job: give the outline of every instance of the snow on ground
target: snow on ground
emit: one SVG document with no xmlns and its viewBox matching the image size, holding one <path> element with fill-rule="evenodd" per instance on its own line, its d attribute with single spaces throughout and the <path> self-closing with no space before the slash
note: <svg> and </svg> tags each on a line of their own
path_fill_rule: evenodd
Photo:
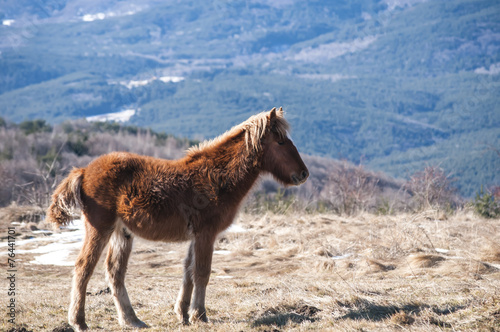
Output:
<svg viewBox="0 0 500 332">
<path fill-rule="evenodd" d="M 81 17 L 82 21 L 87 22 L 92 22 L 98 20 L 103 20 L 107 18 L 118 16 L 126 16 L 133 15 L 138 12 L 135 10 L 129 10 L 129 11 L 118 13 L 113 12 L 103 13 L 102 12 L 94 14 L 86 14 Z"/>
<path fill-rule="evenodd" d="M 163 76 L 158 79 L 165 83 L 170 83 L 168 82 L 177 83 L 183 81 L 185 79 L 184 77 L 174 76 Z"/>
<path fill-rule="evenodd" d="M 152 82 L 154 79 L 152 79 L 147 80 L 132 80 L 128 82 L 122 81 L 124 82 L 120 82 L 121 84 L 125 86 L 129 89 L 135 88 L 137 87 L 144 86 Z"/>
<path fill-rule="evenodd" d="M 125 122 L 129 120 L 136 112 L 136 110 L 132 109 L 127 109 L 122 111 L 111 113 L 102 114 L 94 116 L 86 117 L 87 121 L 91 122 L 108 121 L 112 121 Z"/>
<path fill-rule="evenodd" d="M 34 260 L 30 261 L 30 263 L 35 264 L 47 265 L 66 266 L 74 266 L 74 260 L 68 260 L 69 255 L 71 251 L 75 250 L 80 249 L 82 245 L 81 241 L 77 242 L 67 243 L 52 243 L 48 245 L 31 250 L 28 250 L 24 252 L 35 253 L 43 255 L 35 256 Z"/>
<path fill-rule="evenodd" d="M 247 229 L 243 228 L 241 225 L 234 223 L 226 230 L 226 232 L 231 233 L 242 233 L 247 232 Z"/>
<path fill-rule="evenodd" d="M 121 81 L 120 84 L 128 88 L 129 89 L 136 88 L 142 86 L 148 85 L 154 81 L 159 80 L 165 83 L 178 83 L 184 80 L 185 80 L 185 78 L 180 76 L 163 76 L 161 77 L 153 77 L 149 79 L 141 80 L 139 80 Z"/>
<path fill-rule="evenodd" d="M 82 220 L 75 220 L 72 225 L 66 227 L 69 231 L 50 235 L 42 237 L 38 237 L 24 240 L 16 241 L 16 255 L 20 255 L 28 253 L 42 255 L 36 255 L 33 260 L 28 263 L 37 264 L 64 266 L 73 266 L 75 262 L 68 260 L 68 258 L 70 253 L 80 248 L 81 248 L 84 235 L 84 226 Z M 22 247 L 28 244 L 31 245 L 39 243 L 42 246 L 32 249 L 22 249 Z M 0 247 L 5 247 L 8 243 L 0 243 Z M 51 243 L 43 245 L 46 241 Z"/>
</svg>

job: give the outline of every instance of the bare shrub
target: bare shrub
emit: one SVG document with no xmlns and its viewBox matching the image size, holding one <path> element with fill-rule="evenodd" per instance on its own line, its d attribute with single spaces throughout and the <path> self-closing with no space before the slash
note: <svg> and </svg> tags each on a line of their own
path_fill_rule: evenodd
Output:
<svg viewBox="0 0 500 332">
<path fill-rule="evenodd" d="M 62 178 L 60 172 L 57 172 L 58 169 L 54 167 L 56 162 L 55 158 L 51 164 L 39 164 L 31 169 L 25 171 L 25 174 L 31 178 L 28 182 L 17 184 L 14 188 L 14 195 L 20 203 L 27 204 L 39 207 L 42 211 L 49 205 L 51 194 L 57 184 Z"/>
<path fill-rule="evenodd" d="M 366 171 L 362 165 L 355 166 L 346 161 L 342 161 L 329 177 L 329 196 L 330 202 L 334 210 L 339 213 L 350 215 L 367 209 L 370 203 L 374 202 L 375 196 L 378 191 L 377 185 L 379 180 L 373 174 Z"/>
<path fill-rule="evenodd" d="M 405 183 L 404 187 L 412 196 L 412 200 L 417 210 L 422 210 L 432 208 L 450 208 L 455 206 L 458 204 L 458 200 L 456 190 L 452 185 L 452 179 L 439 166 L 428 166 L 422 171 L 418 171 L 411 175 L 409 180 Z"/>
</svg>

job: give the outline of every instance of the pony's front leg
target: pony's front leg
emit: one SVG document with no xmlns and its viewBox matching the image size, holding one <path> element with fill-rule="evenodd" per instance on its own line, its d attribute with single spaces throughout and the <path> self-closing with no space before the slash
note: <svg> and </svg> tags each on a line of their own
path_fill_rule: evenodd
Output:
<svg viewBox="0 0 500 332">
<path fill-rule="evenodd" d="M 193 290 L 193 277 L 194 239 L 190 245 L 187 256 L 184 261 L 184 268 L 183 283 L 176 301 L 175 307 L 175 311 L 177 314 L 179 319 L 185 324 L 189 324 L 189 316 L 188 312 L 191 301 L 191 298 Z"/>
<path fill-rule="evenodd" d="M 195 238 L 194 245 L 194 262 L 193 277 L 194 285 L 193 296 L 189 313 L 189 321 L 192 323 L 198 321 L 208 322 L 206 313 L 205 304 L 206 287 L 208 283 L 211 271 L 211 266 L 215 237 L 210 234 L 200 234 Z"/>
</svg>

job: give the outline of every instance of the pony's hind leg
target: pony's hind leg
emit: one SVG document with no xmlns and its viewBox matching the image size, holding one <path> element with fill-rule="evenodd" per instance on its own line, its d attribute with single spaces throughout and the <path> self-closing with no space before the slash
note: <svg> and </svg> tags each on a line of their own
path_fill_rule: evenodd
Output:
<svg viewBox="0 0 500 332">
<path fill-rule="evenodd" d="M 175 311 L 177 314 L 179 319 L 185 324 L 189 324 L 189 313 L 188 315 L 189 307 L 191 302 L 191 298 L 193 290 L 193 267 L 194 245 L 194 241 L 192 241 L 188 250 L 188 253 L 184 261 L 184 268 L 183 283 L 180 290 L 175 306 Z"/>
<path fill-rule="evenodd" d="M 89 280 L 93 273 L 95 267 L 105 246 L 109 239 L 112 231 L 103 231 L 98 230 L 88 223 L 83 215 L 82 217 L 86 228 L 84 243 L 75 264 L 71 296 L 71 301 L 68 314 L 68 318 L 69 324 L 73 326 L 76 331 L 82 331 L 88 329 L 85 319 L 85 304 L 86 290 Z"/>
<path fill-rule="evenodd" d="M 145 323 L 138 319 L 132 307 L 124 282 L 129 257 L 132 249 L 133 237 L 131 233 L 123 226 L 121 222 L 116 222 L 115 230 L 111 238 L 105 264 L 106 266 L 106 276 L 111 289 L 113 298 L 117 311 L 120 325 L 127 326 L 143 328 L 148 326 Z"/>
<path fill-rule="evenodd" d="M 194 284 L 192 300 L 189 311 L 189 321 L 192 323 L 199 321 L 206 322 L 208 321 L 205 307 L 205 302 L 206 288 L 210 278 L 211 266 L 215 236 L 209 233 L 201 234 L 194 239 L 194 249 L 193 282 Z"/>
</svg>

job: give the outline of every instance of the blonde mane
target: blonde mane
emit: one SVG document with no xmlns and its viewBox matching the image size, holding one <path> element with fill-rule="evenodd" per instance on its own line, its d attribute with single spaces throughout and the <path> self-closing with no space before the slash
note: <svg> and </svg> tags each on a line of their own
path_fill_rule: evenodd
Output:
<svg viewBox="0 0 500 332">
<path fill-rule="evenodd" d="M 188 149 L 187 154 L 192 155 L 202 152 L 205 149 L 214 147 L 231 137 L 238 135 L 243 131 L 245 136 L 246 153 L 249 153 L 253 151 L 257 152 L 261 150 L 261 140 L 268 130 L 269 124 L 269 117 L 270 111 L 264 111 L 251 117 L 247 120 L 240 124 L 235 126 L 223 134 L 211 140 L 207 140 L 199 144 Z M 276 111 L 275 125 L 273 129 L 280 137 L 286 137 L 290 127 L 289 124 L 284 117 L 284 112 L 280 106 L 280 109 L 273 108 L 271 111 Z"/>
</svg>

